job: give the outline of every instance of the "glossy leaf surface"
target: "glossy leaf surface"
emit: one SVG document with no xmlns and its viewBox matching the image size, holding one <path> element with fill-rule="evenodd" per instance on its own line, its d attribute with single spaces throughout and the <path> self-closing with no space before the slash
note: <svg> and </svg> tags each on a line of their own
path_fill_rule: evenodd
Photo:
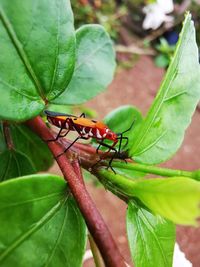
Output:
<svg viewBox="0 0 200 267">
<path fill-rule="evenodd" d="M 128 205 L 127 215 L 126 219 L 127 225 L 127 231 L 130 249 L 133 261 L 135 267 L 156 267 L 154 266 L 170 267 L 172 266 L 173 254 L 175 239 L 175 225 L 160 216 L 156 216 L 144 209 L 135 205 L 133 201 L 130 201 Z"/>
<path fill-rule="evenodd" d="M 35 175 L 7 181 L 0 184 L 0 219 L 1 223 L 0 236 L 0 265 L 6 267 L 17 266 L 31 266 L 36 267 L 41 266 L 80 267 L 85 247 L 86 235 L 86 230 L 84 222 L 78 209 L 67 189 L 67 185 L 61 177 L 50 175 Z"/>
<path fill-rule="evenodd" d="M 54 103 L 61 104 L 79 104 L 83 103 L 92 98 L 104 90 L 105 90 L 109 83 L 112 81 L 116 65 L 115 60 L 115 54 L 110 37 L 102 26 L 98 25 L 85 25 L 76 31 L 76 38 L 77 42 L 76 45 L 77 57 L 76 61 L 75 70 L 71 81 L 68 87 L 64 93 L 54 101 Z"/>
<path fill-rule="evenodd" d="M 51 100 L 64 91 L 70 80 L 73 72 L 75 59 L 75 40 L 73 24 L 73 16 L 69 0 L 63 0 L 59 1 L 55 0 L 12 0 L 14 1 L 0 0 L 0 37 L 1 41 L 0 46 L 1 53 L 0 58 L 0 118 L 11 120 L 25 120 L 39 114 L 44 107 L 46 101 Z"/>
<path fill-rule="evenodd" d="M 198 50 L 195 39 L 195 29 L 190 14 L 187 13 L 173 59 L 170 65 L 164 80 L 163 81 L 160 89 L 141 127 L 138 135 L 133 144 L 130 154 L 135 161 L 150 164 L 154 164 L 162 162 L 171 157 L 177 150 L 180 146 L 183 140 L 185 131 L 189 124 L 190 124 L 191 118 L 200 99 L 200 72 Z"/>
</svg>

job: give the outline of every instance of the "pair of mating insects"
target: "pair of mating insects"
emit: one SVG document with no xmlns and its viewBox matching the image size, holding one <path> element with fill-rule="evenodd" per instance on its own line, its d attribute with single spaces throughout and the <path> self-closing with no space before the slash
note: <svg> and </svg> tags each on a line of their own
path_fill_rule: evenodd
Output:
<svg viewBox="0 0 200 267">
<path fill-rule="evenodd" d="M 78 134 L 78 136 L 62 153 L 57 156 L 58 157 L 65 153 L 69 148 L 73 146 L 74 143 L 80 139 L 87 140 L 91 138 L 95 138 L 99 145 L 96 150 L 97 154 L 101 146 L 108 148 L 109 149 L 105 153 L 112 151 L 115 151 L 109 162 L 109 167 L 113 170 L 111 164 L 115 156 L 119 156 L 120 157 L 122 142 L 124 139 L 126 142 L 124 148 L 128 143 L 128 137 L 122 135 L 127 132 L 132 128 L 134 121 L 131 125 L 126 131 L 119 133 L 115 133 L 108 128 L 104 123 L 86 118 L 83 112 L 79 117 L 62 113 L 53 112 L 46 110 L 44 112 L 47 116 L 49 123 L 59 128 L 60 129 L 55 139 L 49 140 L 47 141 L 55 141 L 62 137 L 66 136 L 70 131 L 76 131 Z M 104 140 L 108 140 L 113 141 L 113 144 L 111 145 L 104 143 Z M 118 152 L 115 147 L 119 141 L 119 145 Z M 62 132 L 64 129 L 66 133 L 62 134 Z"/>
</svg>

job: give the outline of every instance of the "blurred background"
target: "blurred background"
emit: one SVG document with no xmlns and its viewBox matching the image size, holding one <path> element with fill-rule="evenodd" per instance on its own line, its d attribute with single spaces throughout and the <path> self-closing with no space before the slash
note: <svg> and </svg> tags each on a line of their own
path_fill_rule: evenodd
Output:
<svg viewBox="0 0 200 267">
<path fill-rule="evenodd" d="M 104 0 L 71 0 L 75 18 L 75 27 L 77 28 L 86 23 L 98 23 L 103 25 L 109 33 L 113 41 L 116 51 L 118 65 L 115 77 L 107 91 L 79 108 L 89 116 L 101 119 L 112 110 L 122 105 L 133 105 L 139 108 L 145 116 L 156 94 L 174 51 L 175 47 L 182 24 L 184 18 L 184 14 L 187 10 L 191 11 L 195 25 L 197 36 L 197 44 L 200 45 L 200 0 L 193 1 L 191 0 L 176 1 L 166 0 L 155 1 L 151 0 Z M 126 234 L 125 216 L 126 210 L 126 206 L 123 202 L 100 186 L 97 186 L 97 181 L 93 178 L 86 174 L 89 180 L 87 187 L 97 206 L 104 218 L 116 240 L 124 257 L 129 259 L 129 265 L 131 263 Z M 198 107 L 193 117 L 192 123 L 188 129 L 183 143 L 181 148 L 175 156 L 163 165 L 167 167 L 188 170 L 200 169 L 200 107 Z M 177 226 L 177 241 L 181 249 L 190 261 L 192 265 L 175 265 L 182 267 L 187 266 L 200 267 L 200 229 L 189 227 Z M 90 267 L 94 266 L 93 261 L 87 260 L 84 266 Z M 60 172 L 55 164 L 50 171 L 54 173 Z"/>
</svg>

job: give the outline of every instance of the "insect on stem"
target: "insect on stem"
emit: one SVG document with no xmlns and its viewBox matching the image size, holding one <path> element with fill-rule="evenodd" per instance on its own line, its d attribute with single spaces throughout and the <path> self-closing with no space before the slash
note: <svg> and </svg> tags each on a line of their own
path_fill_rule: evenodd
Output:
<svg viewBox="0 0 200 267">
<path fill-rule="evenodd" d="M 122 135 L 129 131 L 130 131 L 135 121 L 135 119 L 129 128 L 123 132 L 117 134 L 110 130 L 107 125 L 102 122 L 86 118 L 85 114 L 83 113 L 78 117 L 74 115 L 69 114 L 61 113 L 45 110 L 44 112 L 47 116 L 49 123 L 59 128 L 60 129 L 55 139 L 47 140 L 47 142 L 56 141 L 60 138 L 66 136 L 70 131 L 74 131 L 78 133 L 78 137 L 60 154 L 55 157 L 57 158 L 64 154 L 69 149 L 80 139 L 87 140 L 91 138 L 95 138 L 99 145 L 96 150 L 97 154 L 101 146 L 108 148 L 104 155 L 108 155 L 109 152 L 112 151 L 114 152 L 109 162 L 108 167 L 112 169 L 115 174 L 115 172 L 111 165 L 114 158 L 118 155 L 121 159 L 121 155 L 122 143 L 124 139 L 126 142 L 123 148 L 128 144 L 128 137 Z M 112 146 L 105 143 L 104 144 L 104 140 L 109 140 L 113 142 Z M 94 166 L 95 166 L 106 157 L 102 157 Z M 119 141 L 119 147 L 117 151 L 116 146 Z M 63 134 L 63 130 L 65 133 Z"/>
</svg>

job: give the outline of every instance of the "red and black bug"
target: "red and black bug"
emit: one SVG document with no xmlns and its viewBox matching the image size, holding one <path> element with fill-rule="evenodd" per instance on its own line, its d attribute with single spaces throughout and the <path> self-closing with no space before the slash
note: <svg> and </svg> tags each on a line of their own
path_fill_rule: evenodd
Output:
<svg viewBox="0 0 200 267">
<path fill-rule="evenodd" d="M 54 141 L 58 140 L 58 138 L 66 136 L 70 131 L 76 131 L 79 135 L 58 157 L 67 151 L 74 143 L 80 139 L 87 140 L 91 138 L 95 138 L 99 145 L 97 148 L 97 154 L 101 145 L 109 149 L 106 153 L 112 150 L 116 153 L 111 159 L 109 163 L 109 167 L 111 164 L 113 159 L 116 154 L 120 154 L 121 151 L 122 141 L 126 140 L 125 147 L 128 142 L 128 137 L 123 136 L 124 133 L 130 130 L 133 124 L 133 122 L 129 129 L 121 133 L 116 134 L 107 127 L 104 123 L 86 118 L 83 112 L 79 117 L 63 113 L 59 113 L 46 110 L 44 112 L 47 116 L 47 120 L 53 125 L 61 129 L 60 130 L 57 135 L 55 139 L 49 140 L 47 141 Z M 110 140 L 114 143 L 111 145 L 104 143 L 104 140 Z M 120 142 L 118 152 L 115 147 L 118 142 Z M 63 135 L 62 132 L 64 130 L 66 131 Z"/>
</svg>

